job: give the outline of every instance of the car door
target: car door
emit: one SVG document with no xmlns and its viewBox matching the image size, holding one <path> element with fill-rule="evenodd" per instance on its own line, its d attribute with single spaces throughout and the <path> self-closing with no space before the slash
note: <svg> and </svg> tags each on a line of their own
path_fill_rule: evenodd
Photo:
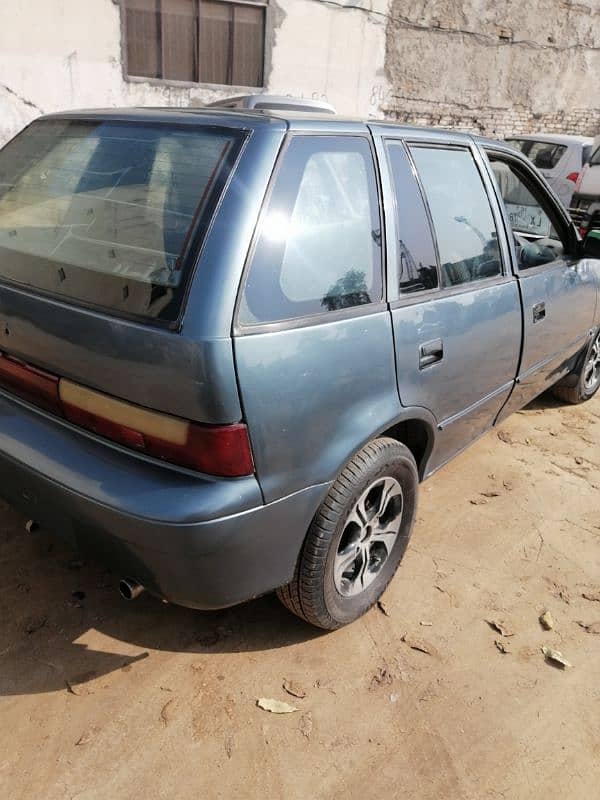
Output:
<svg viewBox="0 0 600 800">
<path fill-rule="evenodd" d="M 281 155 L 257 229 L 238 304 L 234 343 L 236 365 L 244 414 L 248 424 L 257 475 L 267 503 L 311 486 L 317 488 L 335 477 L 346 460 L 369 439 L 397 419 L 402 411 L 397 393 L 391 320 L 385 301 L 382 255 L 385 241 L 380 213 L 380 201 L 370 135 L 363 125 L 352 135 L 291 133 Z"/>
<path fill-rule="evenodd" d="M 490 147 L 486 151 L 498 194 L 503 205 L 506 228 L 510 235 L 512 255 L 517 272 L 523 306 L 524 342 L 516 388 L 501 416 L 523 405 L 548 388 L 573 368 L 575 358 L 587 344 L 594 322 L 597 297 L 596 283 L 588 263 L 577 256 L 577 236 L 573 225 L 562 208 L 557 204 L 525 161 L 514 154 Z"/>
<path fill-rule="evenodd" d="M 499 211 L 479 154 L 464 137 L 446 142 L 440 139 L 405 141 L 385 135 L 380 144 L 382 161 L 387 162 L 396 207 L 389 224 L 389 287 L 395 344 L 399 395 L 403 405 L 424 406 L 435 416 L 439 429 L 429 468 L 433 470 L 491 426 L 510 393 L 516 376 L 521 340 L 521 311 L 517 283 L 510 271 L 506 241 L 498 229 Z"/>
</svg>

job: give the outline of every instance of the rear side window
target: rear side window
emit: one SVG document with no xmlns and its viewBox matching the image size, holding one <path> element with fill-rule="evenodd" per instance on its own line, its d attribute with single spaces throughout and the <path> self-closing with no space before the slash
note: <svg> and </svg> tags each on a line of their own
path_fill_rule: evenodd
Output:
<svg viewBox="0 0 600 800">
<path fill-rule="evenodd" d="M 438 288 L 437 260 L 430 226 L 424 201 L 404 146 L 399 142 L 387 142 L 387 151 L 393 177 L 398 229 L 399 289 L 403 294 Z"/>
<path fill-rule="evenodd" d="M 371 150 L 367 139 L 362 137 L 298 136 L 292 138 L 283 155 L 274 186 L 261 220 L 258 236 L 239 311 L 239 322 L 248 325 L 290 319 L 358 306 L 382 300 L 382 247 L 378 197 Z"/>
<path fill-rule="evenodd" d="M 442 285 L 448 287 L 486 279 L 502 274 L 497 231 L 485 188 L 471 152 L 465 148 L 444 149 L 421 146 L 412 146 L 411 153 L 422 182 L 433 220 L 441 264 Z"/>
<path fill-rule="evenodd" d="M 240 136 L 231 130 L 117 121 L 42 120 L 30 126 L 0 152 L 0 278 L 81 302 L 133 315 L 172 320 L 178 317 L 188 269 L 239 148 Z"/>
<path fill-rule="evenodd" d="M 506 143 L 518 150 L 528 157 L 538 169 L 551 169 L 555 168 L 567 149 L 567 146 L 546 141 L 542 141 L 515 139 L 507 139 Z"/>
<path fill-rule="evenodd" d="M 529 148 L 526 154 L 535 166 L 540 169 L 554 169 L 568 148 L 566 146 L 540 141 L 531 142 Z"/>
</svg>

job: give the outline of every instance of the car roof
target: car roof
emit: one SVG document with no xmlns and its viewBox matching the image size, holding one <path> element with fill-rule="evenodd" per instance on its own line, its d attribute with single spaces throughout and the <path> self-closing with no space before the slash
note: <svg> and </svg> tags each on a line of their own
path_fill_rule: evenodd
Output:
<svg viewBox="0 0 600 800">
<path fill-rule="evenodd" d="M 505 138 L 508 140 L 515 140 L 536 141 L 567 145 L 579 143 L 583 145 L 592 143 L 594 138 L 590 137 L 576 135 L 555 133 L 555 134 L 542 133 L 538 134 L 517 134 Z"/>
<path fill-rule="evenodd" d="M 304 131 L 309 130 L 332 133 L 342 133 L 365 132 L 368 126 L 378 129 L 382 132 L 389 130 L 401 131 L 405 135 L 425 133 L 446 134 L 454 139 L 463 139 L 467 142 L 473 138 L 471 134 L 439 128 L 430 128 L 409 126 L 384 120 L 356 118 L 334 114 L 286 110 L 262 110 L 220 108 L 214 107 L 133 107 L 72 110 L 47 114 L 39 119 L 62 119 L 132 121 L 144 121 L 152 123 L 170 123 L 186 125 L 203 124 L 242 128 L 258 128 L 266 126 L 273 126 L 291 130 Z"/>
</svg>

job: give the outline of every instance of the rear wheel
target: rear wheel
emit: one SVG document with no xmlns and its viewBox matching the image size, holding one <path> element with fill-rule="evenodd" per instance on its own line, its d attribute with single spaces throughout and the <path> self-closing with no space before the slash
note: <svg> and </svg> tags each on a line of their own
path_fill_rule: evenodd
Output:
<svg viewBox="0 0 600 800">
<path fill-rule="evenodd" d="M 312 624 L 325 629 L 335 629 L 353 621 L 366 612 L 379 598 L 394 574 L 405 552 L 414 524 L 418 483 L 417 467 L 412 453 L 402 444 L 390 438 L 381 438 L 372 441 L 351 459 L 331 488 L 308 531 L 293 580 L 278 591 L 279 598 L 289 610 Z"/>
<path fill-rule="evenodd" d="M 570 375 L 553 388 L 554 395 L 565 402 L 576 404 L 584 402 L 594 396 L 600 387 L 600 330 L 592 340 L 585 355 L 581 366 L 577 372 Z"/>
</svg>

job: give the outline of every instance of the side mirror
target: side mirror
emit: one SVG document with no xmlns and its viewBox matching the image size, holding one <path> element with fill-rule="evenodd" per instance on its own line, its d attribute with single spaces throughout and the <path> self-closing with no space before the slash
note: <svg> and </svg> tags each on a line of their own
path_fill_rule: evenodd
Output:
<svg viewBox="0 0 600 800">
<path fill-rule="evenodd" d="M 592 229 L 587 234 L 583 242 L 583 257 L 587 258 L 600 259 L 600 230 Z"/>
</svg>

